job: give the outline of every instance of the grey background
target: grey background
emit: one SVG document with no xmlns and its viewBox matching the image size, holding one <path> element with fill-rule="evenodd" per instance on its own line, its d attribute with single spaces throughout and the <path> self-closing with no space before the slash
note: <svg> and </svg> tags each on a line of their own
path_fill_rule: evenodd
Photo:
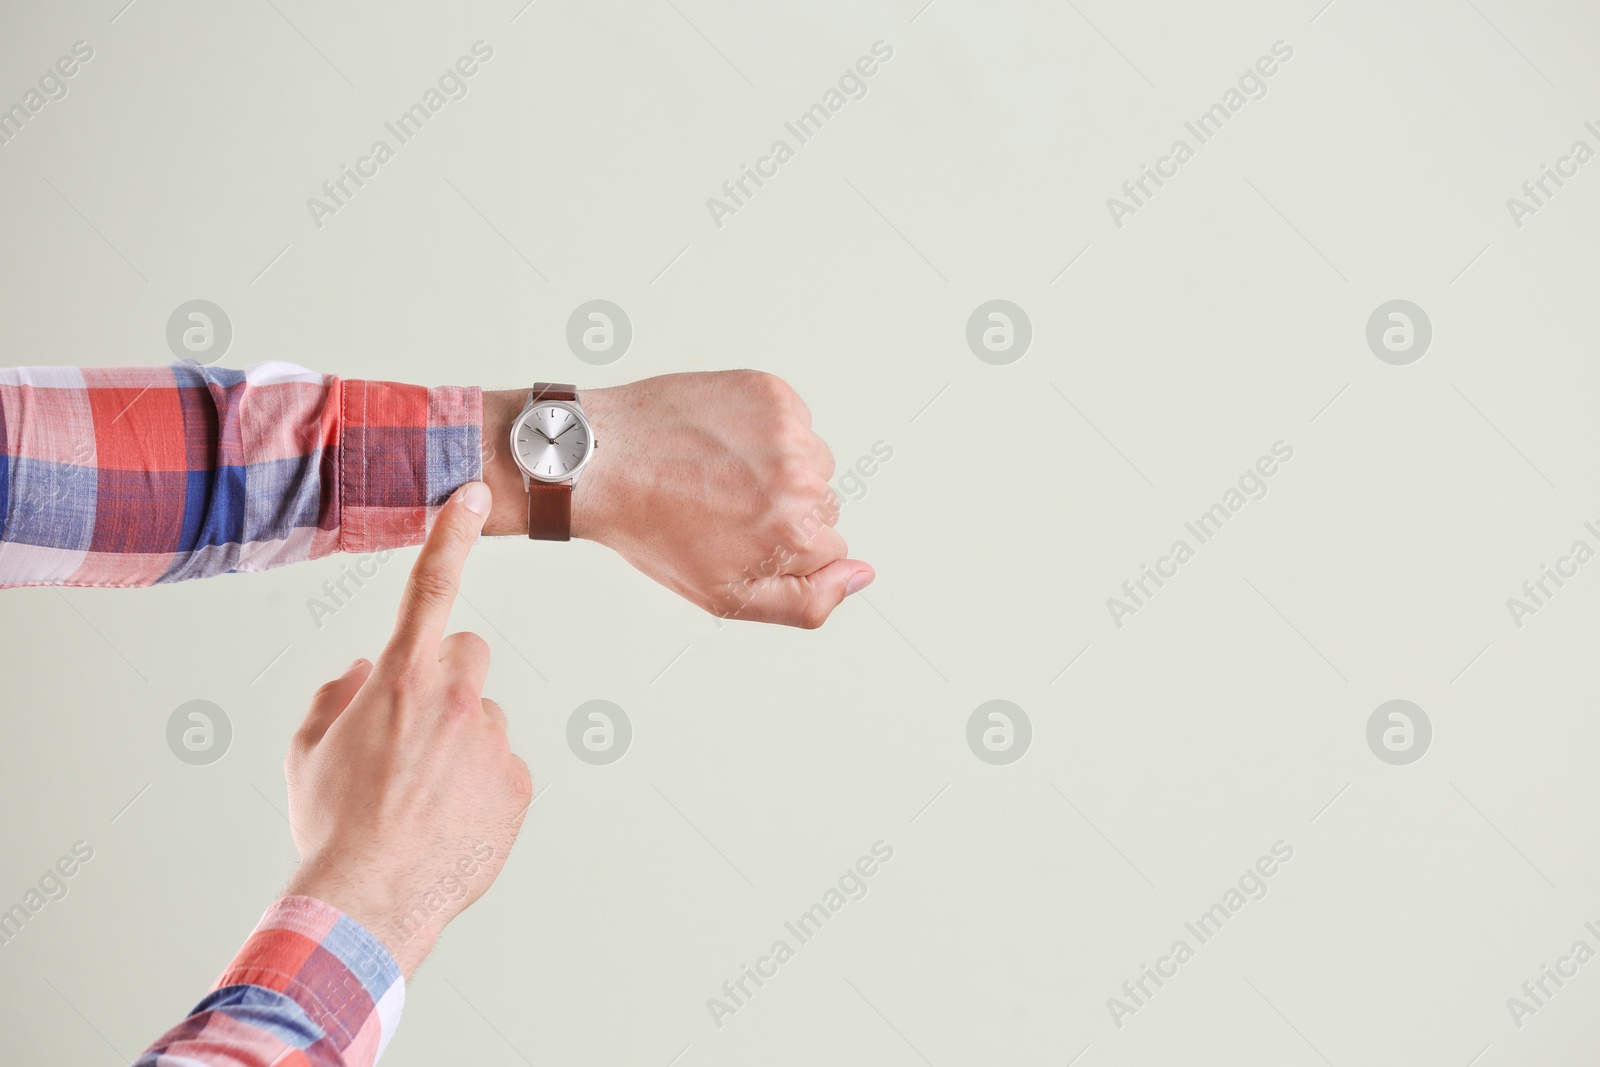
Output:
<svg viewBox="0 0 1600 1067">
<path fill-rule="evenodd" d="M 475 551 L 455 620 L 494 646 L 491 684 L 542 792 L 502 878 L 453 928 L 414 982 L 388 1063 L 779 1064 L 1543 1064 L 1588 1062 L 1599 1047 L 1600 963 L 1590 963 L 1518 1030 L 1505 1002 L 1600 919 L 1600 868 L 1594 848 L 1598 562 L 1517 629 L 1504 602 L 1600 518 L 1592 320 L 1600 162 L 1591 162 L 1519 229 L 1504 202 L 1600 118 L 1595 8 L 1572 1 L 1216 3 L 605 3 L 117 0 L 8 6 L 0 20 L 0 99 L 9 105 L 80 38 L 96 56 L 0 155 L 0 351 L 6 364 L 165 363 L 167 316 L 188 299 L 215 300 L 234 325 L 226 366 L 279 358 L 350 376 L 505 388 L 551 378 L 598 386 L 681 369 L 757 366 L 783 374 L 806 398 L 843 467 L 883 440 L 895 450 L 840 525 L 880 578 L 817 633 L 715 623 L 594 546 L 487 542 Z M 381 646 L 412 552 L 403 552 L 319 631 L 305 606 L 346 559 L 137 592 L 20 590 L 1 597 L 0 903 L 7 907 L 80 838 L 96 856 L 0 955 L 0 1060 L 110 1064 L 134 1055 L 198 1000 L 293 869 L 280 758 L 314 686 Z M 495 57 L 338 215 L 315 228 L 305 203 L 480 38 Z M 714 1027 L 705 1003 L 880 838 L 895 858 L 734 1017 Z M 715 227 L 706 201 L 881 38 L 895 58 L 734 217 Z M 1280 39 L 1295 56 L 1135 217 L 1113 226 L 1105 202 Z M 1280 439 L 1295 458 L 1136 615 L 1116 628 L 1105 604 Z M 1295 856 L 1138 1014 L 1115 1026 L 1106 1004 L 1279 839 Z M 1432 318 L 1433 347 L 1409 367 L 1381 363 L 1364 343 L 1368 315 L 1391 299 L 1414 300 Z M 623 360 L 593 368 L 565 349 L 568 314 L 596 297 L 625 307 L 635 334 Z M 583 764 L 565 746 L 567 716 L 593 698 L 627 709 L 633 748 L 609 767 Z M 226 709 L 233 748 L 212 766 L 186 766 L 165 747 L 167 716 L 194 698 Z M 964 343 L 968 315 L 991 298 L 1027 309 L 1033 347 L 1008 367 L 981 363 Z M 1008 767 L 981 763 L 964 740 L 974 707 L 1014 700 L 1032 719 L 1032 750 Z M 1390 698 L 1416 701 L 1434 727 L 1424 759 L 1392 767 L 1366 747 L 1367 717 Z M 530 604 L 566 602 L 582 625 L 547 634 Z"/>
</svg>

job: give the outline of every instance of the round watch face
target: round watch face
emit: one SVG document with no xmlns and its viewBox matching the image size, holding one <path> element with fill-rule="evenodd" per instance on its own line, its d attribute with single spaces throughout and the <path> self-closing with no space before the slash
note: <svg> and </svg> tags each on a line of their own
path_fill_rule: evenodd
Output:
<svg viewBox="0 0 1600 1067">
<path fill-rule="evenodd" d="M 560 401 L 545 401 L 522 414 L 512 428 L 511 446 L 518 465 L 531 477 L 539 481 L 560 482 L 572 478 L 588 459 L 593 450 L 590 424 L 576 408 Z"/>
</svg>

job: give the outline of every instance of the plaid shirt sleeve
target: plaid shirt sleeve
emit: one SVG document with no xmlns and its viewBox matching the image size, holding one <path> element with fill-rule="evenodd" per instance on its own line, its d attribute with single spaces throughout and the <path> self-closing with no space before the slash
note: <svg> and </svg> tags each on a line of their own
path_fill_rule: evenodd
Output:
<svg viewBox="0 0 1600 1067">
<path fill-rule="evenodd" d="M 40 367 L 0 370 L 0 587 L 30 585 L 129 587 L 271 568 L 343 551 L 363 553 L 421 543 L 443 501 L 461 484 L 481 477 L 481 391 L 474 387 L 430 388 L 387 382 L 340 379 L 279 361 L 230 370 L 181 362 L 167 367 L 103 368 Z"/>
<path fill-rule="evenodd" d="M 161 1037 L 136 1061 L 136 1067 L 369 1067 L 377 1061 L 395 1031 L 404 1001 L 404 981 L 394 959 L 373 934 L 332 906 L 310 897 L 283 897 L 270 908 L 235 959 L 188 1018 Z"/>
</svg>

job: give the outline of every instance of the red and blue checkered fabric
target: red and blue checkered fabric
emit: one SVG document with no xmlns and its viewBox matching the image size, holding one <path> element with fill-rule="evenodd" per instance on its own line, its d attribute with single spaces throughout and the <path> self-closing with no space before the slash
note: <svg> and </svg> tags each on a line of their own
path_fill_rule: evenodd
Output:
<svg viewBox="0 0 1600 1067">
<path fill-rule="evenodd" d="M 136 1062 L 136 1067 L 314 1067 L 370 1067 L 381 1054 L 397 1027 L 404 1000 L 404 980 L 390 953 L 369 931 L 329 904 L 307 897 L 286 897 L 273 904 L 227 970 L 189 1016 L 161 1037 Z"/>
<path fill-rule="evenodd" d="M 40 367 L 0 370 L 0 587 L 30 585 L 130 587 L 243 571 L 258 571 L 342 551 L 363 553 L 421 543 L 439 506 L 464 482 L 481 478 L 481 391 L 475 387 L 430 388 L 386 382 L 341 379 L 282 362 L 267 362 L 238 371 L 181 363 L 165 367 L 119 368 Z"/>
</svg>

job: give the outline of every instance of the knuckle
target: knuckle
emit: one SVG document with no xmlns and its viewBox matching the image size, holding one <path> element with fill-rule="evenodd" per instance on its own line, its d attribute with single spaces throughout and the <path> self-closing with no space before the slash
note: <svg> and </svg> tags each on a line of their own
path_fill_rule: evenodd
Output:
<svg viewBox="0 0 1600 1067">
<path fill-rule="evenodd" d="M 478 686 L 471 681 L 458 678 L 447 683 L 445 690 L 445 702 L 448 713 L 453 716 L 481 715 L 483 709 L 481 692 Z"/>
<path fill-rule="evenodd" d="M 416 597 L 426 603 L 436 603 L 451 600 L 456 592 L 456 585 L 449 575 L 436 569 L 426 568 L 415 571 L 411 577 L 411 587 Z"/>
<path fill-rule="evenodd" d="M 781 377 L 766 371 L 751 371 L 751 387 L 756 394 L 769 401 L 786 402 L 794 395 L 793 390 Z"/>
<path fill-rule="evenodd" d="M 808 493 L 814 487 L 817 480 L 815 473 L 803 459 L 791 454 L 784 457 L 778 464 L 776 480 L 781 489 L 798 494 Z"/>
<path fill-rule="evenodd" d="M 534 790 L 531 774 L 525 762 L 518 757 L 512 757 L 508 783 L 512 797 L 520 807 L 530 803 L 534 795 Z"/>
<path fill-rule="evenodd" d="M 811 430 L 797 419 L 786 419 L 780 424 L 779 439 L 785 451 L 803 454 L 815 450 L 819 441 Z"/>
<path fill-rule="evenodd" d="M 456 547 L 470 547 L 477 535 L 474 522 L 469 518 L 464 508 L 459 509 L 447 509 L 436 519 L 436 526 L 442 527 L 442 534 L 447 544 Z"/>
</svg>

